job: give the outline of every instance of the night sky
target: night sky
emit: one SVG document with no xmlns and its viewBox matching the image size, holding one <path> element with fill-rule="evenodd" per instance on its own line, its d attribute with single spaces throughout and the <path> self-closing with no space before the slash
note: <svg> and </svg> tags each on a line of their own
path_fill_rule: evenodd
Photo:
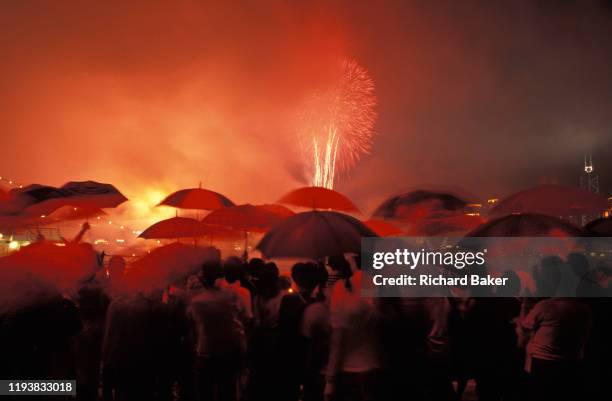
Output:
<svg viewBox="0 0 612 401">
<path fill-rule="evenodd" d="M 202 186 L 222 192 L 236 202 L 270 203 L 295 186 L 305 185 L 299 173 L 299 150 L 295 145 L 295 113 L 303 97 L 319 84 L 327 67 L 340 57 L 352 57 L 368 70 L 376 83 L 379 115 L 371 154 L 365 156 L 350 174 L 339 178 L 337 187 L 368 212 L 387 195 L 421 187 L 451 190 L 468 197 L 502 196 L 545 181 L 577 185 L 585 152 L 591 152 L 605 196 L 612 192 L 612 9 L 605 2 L 569 1 L 437 1 L 333 2 L 271 1 L 227 2 L 112 2 L 96 3 L 15 1 L 0 3 L 0 129 L 0 173 L 25 183 L 37 182 L 59 185 L 68 180 L 89 179 L 115 183 L 129 198 L 153 200 L 180 187 Z"/>
</svg>

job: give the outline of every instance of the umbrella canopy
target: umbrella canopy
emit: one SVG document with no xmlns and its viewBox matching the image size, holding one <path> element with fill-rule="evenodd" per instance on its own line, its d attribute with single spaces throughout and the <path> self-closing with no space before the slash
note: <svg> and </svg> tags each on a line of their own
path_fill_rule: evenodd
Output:
<svg viewBox="0 0 612 401">
<path fill-rule="evenodd" d="M 514 194 L 499 202 L 500 203 L 489 212 L 490 216 L 494 217 L 498 217 L 514 213 L 535 213 L 558 217 L 584 214 L 587 215 L 600 213 L 607 208 L 607 202 L 606 198 L 592 192 L 575 187 L 571 187 L 556 185 L 541 185 Z"/>
<path fill-rule="evenodd" d="M 218 258 L 218 252 L 214 248 L 206 247 L 204 248 L 175 242 L 171 244 L 166 245 L 156 248 L 144 256 L 133 263 L 131 271 L 135 272 L 132 277 L 128 277 L 129 281 L 138 281 L 135 283 L 128 283 L 136 286 L 154 288 L 162 288 L 178 280 L 184 279 L 190 275 L 198 272 L 201 268 L 203 263 Z"/>
<path fill-rule="evenodd" d="M 404 234 L 404 232 L 400 228 L 389 222 L 384 220 L 374 219 L 370 219 L 363 222 L 364 224 L 378 235 L 382 237 L 391 236 L 398 236 Z"/>
<path fill-rule="evenodd" d="M 193 238 L 203 236 L 209 234 L 207 226 L 195 219 L 183 217 L 174 217 L 164 220 L 162 220 L 152 225 L 142 232 L 139 237 L 147 239 L 168 239 L 185 238 L 189 237 Z"/>
<path fill-rule="evenodd" d="M 288 193 L 279 199 L 277 203 L 287 204 L 297 206 L 315 209 L 328 209 L 349 212 L 359 212 L 359 210 L 350 199 L 336 191 L 321 187 L 302 187 Z"/>
<path fill-rule="evenodd" d="M 545 236 L 562 236 L 575 237 L 583 235 L 584 231 L 580 228 L 575 226 L 570 223 L 555 217 L 538 214 L 513 214 L 492 220 L 476 228 L 467 234 L 466 237 L 496 237 Z"/>
<path fill-rule="evenodd" d="M 62 221 L 85 220 L 96 217 L 108 215 L 101 209 L 96 207 L 82 207 L 70 206 L 66 205 L 59 208 L 54 211 L 45 217 L 45 221 L 55 221 L 53 222 Z"/>
<path fill-rule="evenodd" d="M 295 213 L 288 208 L 282 205 L 278 204 L 264 204 L 260 205 L 257 205 L 258 207 L 271 212 L 279 216 L 284 217 L 289 217 L 294 215 Z"/>
<path fill-rule="evenodd" d="M 64 206 L 93 209 L 91 208 L 114 208 L 128 199 L 116 189 L 113 185 L 91 181 L 78 182 L 72 181 L 59 188 L 34 184 L 19 190 L 17 197 L 26 200 L 26 206 L 22 213 L 33 216 L 42 215 L 47 215 Z"/>
<path fill-rule="evenodd" d="M 70 192 L 70 196 L 84 202 L 84 205 L 89 207 L 108 208 L 113 208 L 128 200 L 125 196 L 118 191 L 113 185 L 105 183 L 101 183 L 93 181 L 84 181 L 82 182 L 72 181 L 63 185 L 60 189 Z"/>
<path fill-rule="evenodd" d="M 249 204 L 232 206 L 215 210 L 208 214 L 201 222 L 209 225 L 216 225 L 240 231 L 253 232 L 264 232 L 284 219 L 284 217 L 258 206 L 254 206 Z"/>
<path fill-rule="evenodd" d="M 589 223 L 584 227 L 588 232 L 590 234 L 594 234 L 598 236 L 612 236 L 612 218 L 599 218 Z"/>
<path fill-rule="evenodd" d="M 223 195 L 213 191 L 201 188 L 191 188 L 177 191 L 169 195 L 157 205 L 160 206 L 170 206 L 178 208 L 187 209 L 212 210 L 230 206 L 235 206 L 233 202 Z"/>
<path fill-rule="evenodd" d="M 434 192 L 419 190 L 398 195 L 385 200 L 374 212 L 372 217 L 386 219 L 410 220 L 414 218 L 422 218 L 438 214 L 448 215 L 450 211 L 455 213 L 463 211 L 467 204 L 465 201 L 451 194 Z"/>
<path fill-rule="evenodd" d="M 358 220 L 348 215 L 330 211 L 312 211 L 296 214 L 270 229 L 257 246 L 264 256 L 269 258 L 278 257 L 284 257 L 318 259 L 328 256 L 351 252 L 360 253 L 362 237 L 377 237 L 376 233 L 370 229 Z"/>
<path fill-rule="evenodd" d="M 484 222 L 484 219 L 478 216 L 473 216 L 462 214 L 457 214 L 455 215 L 433 218 L 418 219 L 407 231 L 407 234 L 418 236 L 436 236 L 457 233 L 464 233 L 475 228 Z"/>
</svg>

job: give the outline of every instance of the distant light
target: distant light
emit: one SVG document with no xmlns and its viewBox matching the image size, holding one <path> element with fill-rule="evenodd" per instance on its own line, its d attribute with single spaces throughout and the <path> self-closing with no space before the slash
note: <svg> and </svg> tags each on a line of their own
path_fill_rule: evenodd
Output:
<svg viewBox="0 0 612 401">
<path fill-rule="evenodd" d="M 116 242 L 119 243 L 123 243 L 126 241 L 123 239 L 116 239 Z"/>
<path fill-rule="evenodd" d="M 57 242 L 59 243 L 55 243 L 54 245 L 59 247 L 63 247 L 67 245 L 66 244 L 62 242 Z"/>
<path fill-rule="evenodd" d="M 0 234 L 0 239 L 4 238 L 3 237 L 3 235 L 1 232 Z"/>
<path fill-rule="evenodd" d="M 16 250 L 20 248 L 19 242 L 15 241 L 10 241 L 8 245 L 9 249 L 14 250 Z"/>
<path fill-rule="evenodd" d="M 159 244 L 162 242 L 159 240 L 156 241 L 158 245 Z"/>
<path fill-rule="evenodd" d="M 109 226 L 111 223 L 112 225 L 112 221 L 108 221 Z"/>
<path fill-rule="evenodd" d="M 288 291 L 289 293 L 293 293 L 294 292 L 293 288 L 289 288 Z"/>
<path fill-rule="evenodd" d="M 43 214 L 39 217 L 41 218 L 45 218 L 47 216 Z"/>
<path fill-rule="evenodd" d="M 77 207 L 74 207 L 73 210 L 76 211 L 77 211 Z"/>
<path fill-rule="evenodd" d="M 20 190 L 22 187 L 23 189 L 23 185 L 19 185 Z"/>
<path fill-rule="evenodd" d="M 7 181 L 10 182 L 8 183 L 12 185 L 13 183 L 13 181 L 12 180 Z"/>
<path fill-rule="evenodd" d="M 121 224 L 120 229 L 124 229 L 124 226 L 122 225 Z"/>
<path fill-rule="evenodd" d="M 102 218 L 99 216 L 97 216 L 97 220 L 100 220 Z"/>
</svg>

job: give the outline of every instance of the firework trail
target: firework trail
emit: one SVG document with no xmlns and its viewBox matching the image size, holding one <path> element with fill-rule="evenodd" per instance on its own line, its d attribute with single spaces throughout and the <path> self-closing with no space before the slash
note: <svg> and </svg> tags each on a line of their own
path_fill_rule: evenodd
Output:
<svg viewBox="0 0 612 401">
<path fill-rule="evenodd" d="M 346 173 L 355 165 L 362 155 L 370 152 L 374 125 L 377 117 L 376 110 L 377 101 L 375 93 L 375 85 L 367 71 L 352 59 L 342 59 L 338 66 L 330 86 L 308 97 L 303 108 L 300 124 L 300 145 L 305 163 L 305 172 L 311 181 L 311 185 L 332 188 L 337 173 Z"/>
</svg>

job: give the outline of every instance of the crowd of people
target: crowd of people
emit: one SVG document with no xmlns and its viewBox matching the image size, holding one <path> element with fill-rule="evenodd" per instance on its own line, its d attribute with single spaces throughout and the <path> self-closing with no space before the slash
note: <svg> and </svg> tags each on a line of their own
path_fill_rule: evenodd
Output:
<svg viewBox="0 0 612 401">
<path fill-rule="evenodd" d="M 208 256 L 196 271 L 162 288 L 146 291 L 126 291 L 130 270 L 124 259 L 116 255 L 100 265 L 100 271 L 84 279 L 72 294 L 62 293 L 5 313 L 0 320 L 1 377 L 27 379 L 76 379 L 78 400 L 221 400 L 351 401 L 368 400 L 460 400 L 469 383 L 474 383 L 477 400 L 609 399 L 608 382 L 612 379 L 610 298 L 519 298 L 518 289 L 501 298 L 459 297 L 416 298 L 367 298 L 360 296 L 362 274 L 358 257 L 332 256 L 321 262 L 295 263 L 288 277 L 281 275 L 276 264 L 259 259 L 223 258 L 218 250 L 209 247 Z M 536 284 L 540 288 L 560 285 L 559 264 L 542 262 Z M 583 256 L 574 253 L 567 263 L 587 263 Z"/>
</svg>

